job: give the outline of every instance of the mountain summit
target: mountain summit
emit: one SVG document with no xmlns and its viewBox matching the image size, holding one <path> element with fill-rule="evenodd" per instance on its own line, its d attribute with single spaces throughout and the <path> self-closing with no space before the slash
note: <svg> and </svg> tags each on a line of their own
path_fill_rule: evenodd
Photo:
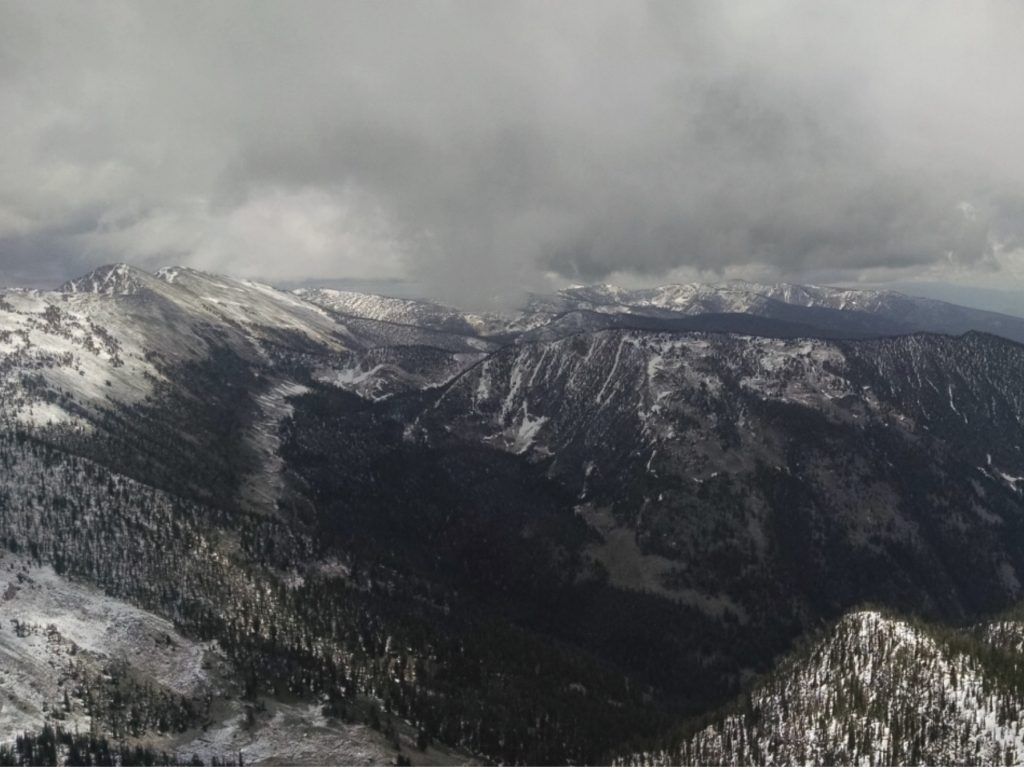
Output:
<svg viewBox="0 0 1024 768">
<path fill-rule="evenodd" d="M 90 293 L 108 296 L 137 294 L 150 281 L 154 279 L 152 275 L 140 269 L 124 263 L 102 266 L 83 276 L 66 282 L 59 290 L 64 293 L 76 294 L 83 293 Z"/>
</svg>

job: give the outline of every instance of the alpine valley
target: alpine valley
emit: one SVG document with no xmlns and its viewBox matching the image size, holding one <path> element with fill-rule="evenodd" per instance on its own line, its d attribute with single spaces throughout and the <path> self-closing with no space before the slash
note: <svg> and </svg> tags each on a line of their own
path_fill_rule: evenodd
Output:
<svg viewBox="0 0 1024 768">
<path fill-rule="evenodd" d="M 889 292 L 731 282 L 630 291 L 608 286 L 575 287 L 529 299 L 515 312 L 474 314 L 437 304 L 319 288 L 290 291 L 184 268 L 148 272 L 115 264 L 51 290 L 0 290 L 0 764 L 539 764 L 1022 763 L 1024 755 L 1024 320 Z"/>
</svg>

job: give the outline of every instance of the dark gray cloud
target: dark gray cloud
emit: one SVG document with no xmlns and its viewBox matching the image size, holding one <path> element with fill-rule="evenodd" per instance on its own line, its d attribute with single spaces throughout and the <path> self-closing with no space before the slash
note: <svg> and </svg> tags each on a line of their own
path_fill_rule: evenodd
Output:
<svg viewBox="0 0 1024 768">
<path fill-rule="evenodd" d="M 437 294 L 481 300 L 558 278 L 590 281 L 623 274 L 649 282 L 683 275 L 746 274 L 840 280 L 996 275 L 1017 281 L 1023 264 L 1024 152 L 1016 133 L 1024 120 L 1024 95 L 1017 81 L 1024 59 L 1016 34 L 1024 20 L 1024 7 L 1014 2 L 666 2 L 183 3 L 27 2 L 0 4 L 0 106 L 10 129 L 0 149 L 0 282 L 45 280 L 118 258 L 149 266 L 172 262 L 290 282 L 312 279 L 398 279 L 422 282 Z"/>
</svg>

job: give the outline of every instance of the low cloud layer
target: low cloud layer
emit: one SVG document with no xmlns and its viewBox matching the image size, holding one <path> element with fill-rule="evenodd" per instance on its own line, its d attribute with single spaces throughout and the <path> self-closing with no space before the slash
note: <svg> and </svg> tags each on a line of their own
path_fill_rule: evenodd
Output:
<svg viewBox="0 0 1024 768">
<path fill-rule="evenodd" d="M 1015 2 L 863 2 L 633 3 L 581 2 L 179 3 L 10 2 L 0 5 L 0 104 L 6 128 L 0 158 L 0 282 L 51 282 L 113 259 L 151 266 L 179 263 L 282 282 L 334 278 L 415 280 L 439 297 L 481 301 L 554 280 L 596 281 L 615 275 L 653 282 L 677 275 L 743 275 L 846 281 L 957 275 L 978 282 L 1019 279 L 1024 228 L 1024 93 L 1018 83 L 1024 67 L 1024 7 Z"/>
</svg>

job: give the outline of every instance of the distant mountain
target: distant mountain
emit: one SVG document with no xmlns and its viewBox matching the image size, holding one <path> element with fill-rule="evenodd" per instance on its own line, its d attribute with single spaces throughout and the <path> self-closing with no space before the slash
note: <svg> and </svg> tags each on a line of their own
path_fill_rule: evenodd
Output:
<svg viewBox="0 0 1024 768">
<path fill-rule="evenodd" d="M 631 291 L 608 285 L 569 288 L 558 293 L 558 301 L 563 307 L 626 314 L 661 314 L 694 315 L 728 312 L 822 325 L 825 331 L 841 328 L 862 333 L 886 335 L 926 331 L 958 335 L 973 330 L 992 333 L 1024 343 L 1024 318 L 962 307 L 942 301 L 914 297 L 891 291 L 858 290 L 782 283 L 770 285 L 732 281 L 727 283 L 674 285 Z"/>
<path fill-rule="evenodd" d="M 858 338 L 900 335 L 923 331 L 957 335 L 973 330 L 991 333 L 1024 343 L 1024 318 L 967 308 L 931 299 L 917 298 L 891 291 L 870 291 L 779 283 L 770 285 L 732 281 L 726 283 L 669 285 L 651 289 L 629 290 L 610 285 L 575 286 L 550 295 L 534 295 L 515 313 L 472 314 L 430 302 L 324 289 L 302 289 L 294 292 L 305 299 L 344 316 L 364 318 L 508 341 L 517 338 L 553 338 L 560 333 L 627 327 L 667 330 L 711 330 L 782 336 L 802 335 L 824 338 Z"/>
<path fill-rule="evenodd" d="M 293 292 L 303 299 L 342 315 L 465 335 L 487 335 L 501 329 L 505 319 L 498 315 L 483 315 L 465 312 L 428 301 L 398 298 L 323 288 L 297 289 Z"/>
<path fill-rule="evenodd" d="M 795 310 L 785 307 L 771 316 L 736 312 L 708 313 L 691 315 L 628 313 L 610 313 L 584 309 L 572 310 L 546 317 L 542 321 L 525 324 L 518 330 L 508 332 L 517 342 L 550 341 L 570 335 L 613 329 L 629 329 L 656 332 L 702 332 L 736 334 L 780 338 L 852 339 L 896 335 L 894 325 L 867 315 L 858 316 L 827 309 Z"/>
<path fill-rule="evenodd" d="M 73 294 L 80 293 L 104 295 L 108 296 L 119 295 L 130 295 L 140 292 L 152 278 L 142 271 L 125 264 L 114 264 L 98 268 L 89 274 L 67 282 L 60 288 L 61 292 Z"/>
</svg>

